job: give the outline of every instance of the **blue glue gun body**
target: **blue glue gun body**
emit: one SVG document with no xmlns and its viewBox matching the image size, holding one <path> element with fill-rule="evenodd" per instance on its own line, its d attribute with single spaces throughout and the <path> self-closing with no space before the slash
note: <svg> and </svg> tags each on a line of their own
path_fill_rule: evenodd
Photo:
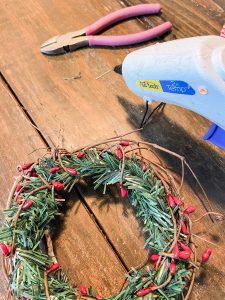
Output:
<svg viewBox="0 0 225 300">
<path fill-rule="evenodd" d="M 225 39 L 217 36 L 201 36 L 160 43 L 130 53 L 125 59 L 122 65 L 122 73 L 125 81 L 129 89 L 146 100 L 151 101 L 155 100 L 184 107 L 197 113 L 212 121 L 213 125 L 203 139 L 210 141 L 221 148 L 225 149 Z"/>
</svg>

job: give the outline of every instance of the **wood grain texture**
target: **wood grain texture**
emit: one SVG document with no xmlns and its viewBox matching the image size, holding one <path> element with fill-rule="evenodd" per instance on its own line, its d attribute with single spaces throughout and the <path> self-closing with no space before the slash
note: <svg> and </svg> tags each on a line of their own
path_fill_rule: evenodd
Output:
<svg viewBox="0 0 225 300">
<path fill-rule="evenodd" d="M 14 181 L 14 176 L 18 175 L 16 170 L 16 166 L 24 162 L 34 160 L 44 153 L 40 150 L 30 155 L 32 151 L 45 146 L 33 128 L 31 127 L 15 101 L 6 88 L 1 79 L 0 81 L 0 97 L 1 101 L 0 110 L 0 126 L 1 130 L 0 141 L 0 191 L 1 189 L 0 208 L 1 211 L 0 218 L 2 218 L 2 212 L 6 205 L 9 191 Z M 2 271 L 0 274 L 0 299 L 5 300 L 7 285 Z M 1 261 L 0 266 L 1 268 Z"/>
<path fill-rule="evenodd" d="M 100 1 L 91 1 L 87 3 L 83 1 L 69 1 L 62 5 L 61 1 L 54 1 L 52 5 L 47 1 L 40 2 L 34 0 L 28 8 L 21 2 L 12 10 L 8 17 L 12 20 L 18 18 L 18 41 L 13 44 L 18 50 L 16 55 L 12 53 L 10 66 L 7 62 L 7 54 L 4 50 L 0 58 L 0 65 L 6 78 L 27 110 L 30 115 L 50 144 L 58 145 L 58 137 L 60 129 L 63 139 L 63 146 L 69 149 L 82 145 L 88 144 L 101 138 L 107 137 L 130 130 L 130 124 L 126 120 L 123 106 L 119 103 L 117 95 L 123 92 L 124 86 L 122 79 L 112 72 L 97 81 L 95 78 L 120 63 L 127 50 L 119 49 L 114 52 L 109 49 L 86 49 L 63 56 L 57 57 L 45 57 L 39 51 L 39 47 L 42 42 L 52 35 L 69 30 L 73 28 L 81 28 L 109 12 L 121 8 L 117 2 L 105 1 L 103 6 Z M 146 254 L 143 248 L 143 241 L 137 238 L 136 251 L 132 251 L 134 244 L 128 232 L 124 234 L 127 240 L 122 242 L 130 249 L 126 260 L 128 268 L 141 264 L 146 259 Z M 138 222 L 131 215 L 124 219 L 122 207 L 117 207 L 117 215 L 115 210 L 110 210 L 111 218 L 106 219 L 103 214 L 98 214 L 98 219 L 101 224 L 109 228 L 114 226 L 114 220 L 120 218 L 125 228 L 139 228 Z M 109 239 L 118 246 L 117 250 L 125 255 L 125 250 L 115 240 L 121 232 L 121 228 L 113 237 L 109 230 Z M 2 23 L 3 34 L 5 43 L 7 30 L 12 30 L 11 24 Z M 64 80 L 65 77 L 70 77 L 81 72 L 82 78 L 75 80 Z M 141 30 L 134 20 L 128 22 L 134 31 Z M 36 13 L 30 17 L 20 18 L 21 11 L 28 17 L 31 9 Z M 22 68 L 26 70 L 22 76 L 14 76 Z M 123 34 L 127 32 L 126 26 L 119 26 Z M 80 14 L 80 18 L 69 18 L 71 10 L 76 17 Z M 7 7 L 14 4 L 8 3 L 5 13 L 13 7 Z M 118 29 L 114 28 L 110 32 L 116 34 Z M 63 20 L 64 26 L 58 21 Z M 124 94 L 127 98 L 130 92 Z M 23 44 L 23 51 L 19 46 Z M 143 103 L 140 98 L 138 103 Z M 15 80 L 11 81 L 11 75 Z M 137 103 L 136 99 L 133 104 Z"/>
<path fill-rule="evenodd" d="M 75 194 L 71 194 L 68 203 L 67 201 L 65 212 L 60 221 L 60 223 L 55 229 L 59 229 L 58 236 L 55 243 L 56 254 L 60 263 L 68 276 L 69 280 L 74 286 L 82 284 L 86 286 L 93 286 L 96 291 L 102 295 L 108 296 L 116 293 L 121 287 L 124 282 L 125 278 L 124 274 L 126 270 L 122 266 L 104 236 L 98 228 L 94 221 L 90 217 L 88 212 L 79 200 L 79 197 Z"/>
<path fill-rule="evenodd" d="M 81 283 L 95 286 L 99 293 L 110 294 L 116 293 L 117 289 L 120 288 L 124 281 L 124 268 L 107 241 L 76 194 L 73 194 L 64 208 L 63 217 L 60 222 L 56 222 L 55 229 L 56 244 L 59 261 L 66 273 L 67 270 L 71 284 L 75 285 Z M 0 125 L 1 129 L 0 142 L 0 183 L 1 197 L 0 204 L 1 214 L 6 205 L 8 194 L 14 181 L 14 176 L 18 175 L 16 170 L 16 166 L 25 162 L 34 160 L 46 153 L 46 150 L 36 150 L 46 146 L 25 116 L 18 104 L 9 92 L 6 86 L 0 80 L 0 93 L 1 101 L 5 104 L 0 106 Z M 6 299 L 7 284 L 1 271 L 0 280 L 0 300 Z"/>
<path fill-rule="evenodd" d="M 87 204 L 101 224 L 104 230 L 128 268 L 141 266 L 148 258 L 148 251 L 143 249 L 145 241 L 143 232 L 142 231 L 142 223 L 137 222 L 134 211 L 125 198 L 121 202 L 121 197 L 117 188 L 108 188 L 106 195 L 102 195 L 102 191 L 94 191 L 93 186 L 90 181 L 89 185 L 84 183 L 79 186 L 79 190 L 85 197 Z"/>
<path fill-rule="evenodd" d="M 0 69 L 31 117 L 38 126 L 50 145 L 63 145 L 69 149 L 95 141 L 116 134 L 120 134 L 138 126 L 144 107 L 142 100 L 127 90 L 121 77 L 112 71 L 100 78 L 96 78 L 118 65 L 129 52 L 154 42 L 150 42 L 131 48 L 118 49 L 96 48 L 92 49 L 86 48 L 60 57 L 47 57 L 40 54 L 38 46 L 51 36 L 84 27 L 102 16 L 123 6 L 145 2 L 150 3 L 156 1 L 124 0 L 89 1 L 79 0 L 44 0 L 40 1 L 34 0 L 27 3 L 21 0 L 15 1 L 2 1 L 0 16 L 1 39 L 4 46 L 0 48 Z M 206 189 L 214 206 L 224 211 L 225 207 L 224 197 L 225 167 L 224 151 L 201 140 L 203 134 L 210 125 L 207 120 L 189 111 L 169 105 L 162 114 L 158 115 L 140 137 L 158 143 L 186 156 Z M 174 24 L 172 33 L 164 37 L 164 40 L 207 34 L 218 34 L 224 21 L 225 4 L 223 0 L 159 0 L 163 7 L 162 16 L 153 16 L 128 21 L 110 29 L 109 34 L 122 34 L 134 32 L 159 24 L 168 19 Z M 134 266 L 144 255 L 142 238 L 138 239 L 140 232 L 139 225 L 131 213 L 124 219 L 124 206 L 130 213 L 130 206 L 112 203 L 112 208 L 107 211 L 95 202 L 100 199 L 84 189 L 85 201 L 128 266 Z M 192 299 L 223 299 L 225 291 L 225 270 L 223 265 L 225 240 L 223 225 L 212 224 L 205 218 L 200 224 L 196 225 L 196 233 L 219 244 L 221 248 L 217 248 L 211 262 L 206 271 L 202 271 L 198 278 Z M 193 182 L 189 173 L 187 173 L 184 192 L 188 203 L 194 203 L 198 208 L 198 216 L 205 210 L 197 198 L 199 191 L 195 186 L 192 192 Z M 95 264 L 89 282 L 89 271 L 85 262 L 81 272 L 81 281 L 95 283 L 94 286 L 112 286 L 109 282 L 105 282 L 101 276 L 94 279 L 94 269 L 98 272 L 98 268 Z M 71 233 L 74 238 L 73 243 L 83 231 L 88 237 L 90 233 L 84 225 L 80 225 L 81 231 L 62 231 L 57 248 L 62 251 L 60 238 L 65 237 L 67 246 L 70 241 L 66 239 Z M 178 172 L 181 166 L 175 159 L 161 154 L 166 163 Z M 70 269 L 71 280 L 80 282 L 79 269 L 72 265 Z M 66 259 L 63 260 L 62 252 L 59 252 L 59 259 L 65 262 L 64 267 L 66 267 L 66 260 L 73 262 L 71 250 L 67 250 Z M 93 259 L 93 255 L 83 248 L 81 258 Z M 68 211 L 69 224 L 74 222 L 73 209 Z M 74 80 L 64 80 L 80 73 L 82 78 Z M 135 241 L 129 242 L 133 232 L 135 236 Z M 200 243 L 201 250 L 208 244 Z M 122 234 L 120 224 L 124 227 Z M 93 248 L 97 246 L 94 240 Z M 137 251 L 131 252 L 134 247 Z M 217 287 L 216 292 L 212 285 Z M 114 226 L 116 219 L 118 224 Z"/>
</svg>

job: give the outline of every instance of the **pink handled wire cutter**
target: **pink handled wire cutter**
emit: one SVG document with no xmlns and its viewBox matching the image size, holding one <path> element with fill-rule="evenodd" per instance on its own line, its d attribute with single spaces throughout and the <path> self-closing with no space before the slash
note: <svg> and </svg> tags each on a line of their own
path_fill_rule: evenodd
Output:
<svg viewBox="0 0 225 300">
<path fill-rule="evenodd" d="M 67 33 L 66 34 L 54 36 L 43 44 L 42 44 L 40 49 L 42 53 L 49 55 L 53 55 L 62 54 L 72 51 L 84 46 L 110 46 L 110 47 L 131 45 L 147 41 L 157 37 L 165 33 L 171 29 L 172 25 L 170 22 L 166 22 L 160 25 L 150 29 L 137 33 L 125 35 L 112 36 L 102 35 L 95 35 L 99 32 L 113 24 L 126 19 L 143 15 L 155 14 L 160 13 L 161 9 L 160 4 L 142 4 L 121 9 L 103 17 L 91 25 L 81 30 Z"/>
</svg>

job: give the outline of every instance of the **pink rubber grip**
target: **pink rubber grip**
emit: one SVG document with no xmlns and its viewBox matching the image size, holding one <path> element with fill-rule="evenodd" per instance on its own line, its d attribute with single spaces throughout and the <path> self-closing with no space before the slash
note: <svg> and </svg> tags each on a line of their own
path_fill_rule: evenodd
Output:
<svg viewBox="0 0 225 300">
<path fill-rule="evenodd" d="M 89 46 L 122 46 L 134 44 L 144 42 L 159 36 L 165 33 L 171 29 L 173 25 L 169 22 L 165 22 L 165 23 L 145 31 L 138 33 L 126 35 L 116 36 L 88 36 Z"/>
<path fill-rule="evenodd" d="M 161 8 L 160 4 L 139 4 L 141 5 L 137 5 L 121 9 L 103 17 L 91 25 L 85 28 L 86 35 L 94 35 L 102 30 L 107 27 L 122 20 L 127 19 L 131 17 L 136 17 L 141 15 L 145 15 L 159 13 L 161 9 Z"/>
</svg>

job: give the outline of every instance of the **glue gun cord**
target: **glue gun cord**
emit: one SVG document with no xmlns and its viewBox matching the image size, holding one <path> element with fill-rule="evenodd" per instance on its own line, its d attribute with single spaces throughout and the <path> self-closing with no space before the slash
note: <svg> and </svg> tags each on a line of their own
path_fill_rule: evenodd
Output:
<svg viewBox="0 0 225 300">
<path fill-rule="evenodd" d="M 146 101 L 146 109 L 143 117 L 141 123 L 140 128 L 144 128 L 149 122 L 150 120 L 154 113 L 155 114 L 160 108 L 164 108 L 166 104 L 163 102 L 162 102 L 154 108 L 152 112 L 151 112 L 147 118 L 146 117 L 149 107 L 149 103 L 150 102 Z"/>
<path fill-rule="evenodd" d="M 142 128 L 144 124 L 145 119 L 148 112 L 149 107 L 149 103 L 150 102 L 146 101 L 146 105 L 145 112 L 144 114 L 139 128 Z"/>
</svg>

